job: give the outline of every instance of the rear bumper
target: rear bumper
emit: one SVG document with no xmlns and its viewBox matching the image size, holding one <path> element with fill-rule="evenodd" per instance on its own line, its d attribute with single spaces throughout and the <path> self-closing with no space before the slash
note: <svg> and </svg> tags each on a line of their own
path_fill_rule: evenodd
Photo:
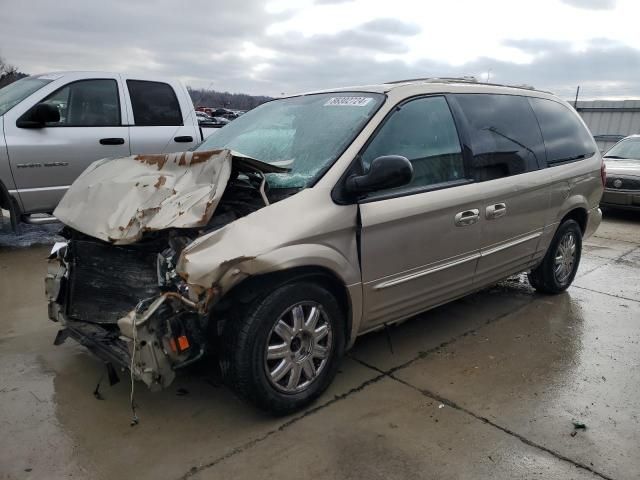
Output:
<svg viewBox="0 0 640 480">
<path fill-rule="evenodd" d="M 589 209 L 586 228 L 584 233 L 583 238 L 588 238 L 595 233 L 600 224 L 602 220 L 602 210 L 598 207 L 596 207 L 590 210 Z"/>
<path fill-rule="evenodd" d="M 640 210 L 640 191 L 636 190 L 627 190 L 625 191 L 609 189 L 605 189 L 601 200 L 600 205 L 605 207 L 635 210 Z"/>
</svg>

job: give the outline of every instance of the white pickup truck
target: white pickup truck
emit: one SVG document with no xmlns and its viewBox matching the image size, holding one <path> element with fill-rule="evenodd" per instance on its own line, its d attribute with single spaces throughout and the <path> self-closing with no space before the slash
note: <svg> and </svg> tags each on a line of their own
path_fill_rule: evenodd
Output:
<svg viewBox="0 0 640 480">
<path fill-rule="evenodd" d="M 199 126 L 192 101 L 186 88 L 175 80 L 144 76 L 102 72 L 60 72 L 27 77 L 0 89 L 0 207 L 10 211 L 14 229 L 18 222 L 41 223 L 50 221 L 52 217 L 31 214 L 51 213 L 70 185 L 88 165 L 97 159 L 149 153 L 168 153 L 188 150 L 203 140 L 213 129 L 202 130 Z"/>
</svg>

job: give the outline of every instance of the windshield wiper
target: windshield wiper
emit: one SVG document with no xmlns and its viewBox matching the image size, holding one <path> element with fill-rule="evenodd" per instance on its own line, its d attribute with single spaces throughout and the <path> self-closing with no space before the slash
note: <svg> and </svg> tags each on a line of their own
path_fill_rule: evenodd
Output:
<svg viewBox="0 0 640 480">
<path fill-rule="evenodd" d="M 620 159 L 630 159 L 627 157 L 625 157 L 613 155 L 606 155 L 602 158 Z"/>
<path fill-rule="evenodd" d="M 588 154 L 581 154 L 569 157 L 559 159 L 551 161 L 548 161 L 549 164 L 554 164 L 567 162 L 585 159 L 591 157 L 594 153 L 595 152 L 591 152 Z"/>
</svg>

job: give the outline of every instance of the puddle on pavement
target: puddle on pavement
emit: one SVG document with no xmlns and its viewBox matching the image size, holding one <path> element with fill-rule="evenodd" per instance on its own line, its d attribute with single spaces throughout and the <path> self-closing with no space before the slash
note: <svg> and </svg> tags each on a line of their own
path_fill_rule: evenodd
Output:
<svg viewBox="0 0 640 480">
<path fill-rule="evenodd" d="M 22 224 L 19 226 L 20 232 L 17 234 L 13 232 L 8 218 L 4 217 L 0 217 L 0 248 L 22 248 L 40 245 L 51 245 L 57 241 L 65 240 L 57 234 L 62 228 L 62 223 L 56 223 L 40 225 Z"/>
</svg>

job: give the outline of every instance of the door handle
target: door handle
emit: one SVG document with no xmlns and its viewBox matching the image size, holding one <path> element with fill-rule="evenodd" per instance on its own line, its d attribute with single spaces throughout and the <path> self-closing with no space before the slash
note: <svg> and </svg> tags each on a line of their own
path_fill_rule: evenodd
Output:
<svg viewBox="0 0 640 480">
<path fill-rule="evenodd" d="M 457 213 L 454 220 L 456 226 L 465 226 L 474 224 L 479 221 L 480 213 L 478 209 L 469 210 Z"/>
<path fill-rule="evenodd" d="M 491 205 L 486 208 L 486 219 L 496 219 L 505 216 L 507 212 L 506 203 L 496 203 L 498 204 Z"/>
<path fill-rule="evenodd" d="M 175 142 L 180 143 L 188 143 L 193 142 L 193 137 L 191 136 L 176 136 L 174 139 Z"/>
<path fill-rule="evenodd" d="M 123 145 L 125 142 L 124 138 L 103 138 L 98 141 L 102 145 Z"/>
</svg>

